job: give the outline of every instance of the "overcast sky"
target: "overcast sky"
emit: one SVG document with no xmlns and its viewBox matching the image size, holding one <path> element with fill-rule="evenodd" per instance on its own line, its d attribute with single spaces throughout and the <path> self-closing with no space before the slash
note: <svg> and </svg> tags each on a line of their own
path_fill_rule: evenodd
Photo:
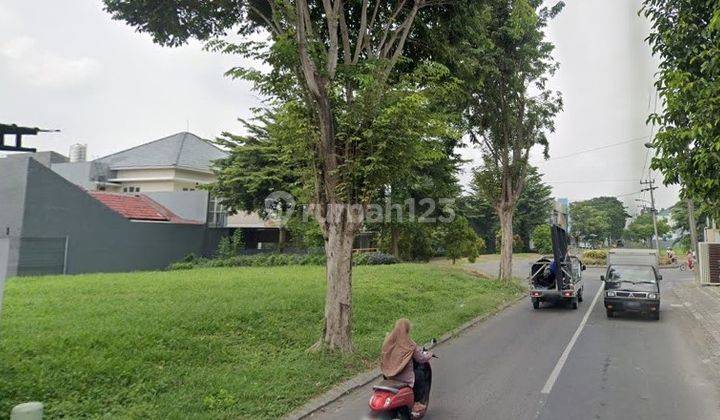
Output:
<svg viewBox="0 0 720 420">
<path fill-rule="evenodd" d="M 237 117 L 249 118 L 250 108 L 259 104 L 258 98 L 247 83 L 222 77 L 226 70 L 241 63 L 238 58 L 203 52 L 200 43 L 174 49 L 155 46 L 147 35 L 138 34 L 121 22 L 112 21 L 104 11 L 100 0 L 1 0 L 0 9 L 0 122 L 61 129 L 63 133 L 42 135 L 28 141 L 28 145 L 65 154 L 72 143 L 87 143 L 89 157 L 98 157 L 188 129 L 205 138 L 213 139 L 223 131 L 243 132 Z M 656 101 L 652 83 L 655 64 L 644 41 L 648 24 L 636 15 L 641 0 L 566 0 L 567 8 L 551 25 L 549 36 L 556 45 L 556 57 L 562 66 L 552 83 L 564 94 L 565 110 L 557 119 L 557 132 L 551 136 L 551 161 L 533 158 L 558 196 L 578 200 L 600 195 L 616 195 L 629 205 L 641 198 L 639 179 L 647 176 L 645 143 L 652 132 L 644 120 Z M 676 188 L 662 189 L 658 193 L 659 207 L 669 206 L 677 199 Z M 626 144 L 585 153 L 576 153 L 621 142 Z M 477 159 L 477 153 L 467 149 L 464 153 L 468 159 Z M 467 183 L 470 174 L 467 170 L 461 179 Z"/>
</svg>

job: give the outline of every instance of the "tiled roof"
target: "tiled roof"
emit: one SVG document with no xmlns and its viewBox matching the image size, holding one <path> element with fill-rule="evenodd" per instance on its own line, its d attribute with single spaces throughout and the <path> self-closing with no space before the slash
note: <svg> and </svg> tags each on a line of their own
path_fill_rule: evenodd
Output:
<svg viewBox="0 0 720 420">
<path fill-rule="evenodd" d="M 106 163 L 112 168 L 180 167 L 209 172 L 211 168 L 212 161 L 223 158 L 228 154 L 211 143 L 191 133 L 182 132 L 164 138 L 147 143 L 97 159 L 100 162 Z"/>
<path fill-rule="evenodd" d="M 199 224 L 199 222 L 183 219 L 179 217 L 163 206 L 143 194 L 124 194 L 90 191 L 89 194 L 112 210 L 126 218 L 132 220 L 162 222 L 166 222 L 180 224 Z"/>
</svg>

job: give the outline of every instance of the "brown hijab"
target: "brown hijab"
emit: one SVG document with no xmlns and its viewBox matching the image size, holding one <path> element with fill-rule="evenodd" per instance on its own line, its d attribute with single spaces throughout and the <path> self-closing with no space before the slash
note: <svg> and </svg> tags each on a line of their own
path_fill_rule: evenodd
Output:
<svg viewBox="0 0 720 420">
<path fill-rule="evenodd" d="M 409 334 L 411 327 L 410 321 L 404 318 L 397 321 L 391 333 L 385 339 L 382 348 L 381 373 L 387 377 L 393 377 L 400 373 L 411 360 L 415 349 L 416 345 L 411 339 Z"/>
</svg>

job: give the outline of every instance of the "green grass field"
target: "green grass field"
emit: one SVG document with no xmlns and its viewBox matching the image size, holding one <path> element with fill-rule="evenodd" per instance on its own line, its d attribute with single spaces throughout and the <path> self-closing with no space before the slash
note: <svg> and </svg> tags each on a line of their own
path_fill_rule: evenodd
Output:
<svg viewBox="0 0 720 420">
<path fill-rule="evenodd" d="M 46 417 L 181 418 L 277 418 L 340 381 L 375 365 L 383 336 L 399 316 L 413 320 L 415 341 L 422 342 L 446 332 L 477 315 L 488 313 L 520 293 L 519 286 L 478 279 L 451 267 L 404 264 L 400 265 L 357 267 L 354 272 L 354 342 L 358 352 L 351 356 L 305 352 L 320 336 L 324 296 L 324 268 L 318 267 L 236 268 L 12 279 L 7 283 L 0 327 L 0 419 L 17 403 L 36 400 L 46 403 Z"/>
</svg>

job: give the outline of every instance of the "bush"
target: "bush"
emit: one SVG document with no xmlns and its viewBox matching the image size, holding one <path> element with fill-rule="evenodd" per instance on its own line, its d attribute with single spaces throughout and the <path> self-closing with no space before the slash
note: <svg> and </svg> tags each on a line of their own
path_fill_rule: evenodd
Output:
<svg viewBox="0 0 720 420">
<path fill-rule="evenodd" d="M 326 258 L 324 254 L 291 254 L 269 253 L 270 254 L 247 255 L 233 256 L 226 258 L 204 259 L 198 258 L 191 262 L 183 261 L 174 263 L 169 266 L 167 270 L 186 270 L 198 267 L 212 268 L 225 267 L 267 267 L 297 265 L 310 265 L 321 266 L 326 264 Z M 379 265 L 396 264 L 401 261 L 392 255 L 379 252 L 375 253 L 366 253 L 353 255 L 353 265 Z"/>
<path fill-rule="evenodd" d="M 379 252 L 372 253 L 365 253 L 355 254 L 353 257 L 353 265 L 383 265 L 396 264 L 400 262 L 398 258 L 390 254 Z"/>
<path fill-rule="evenodd" d="M 585 260 L 585 258 L 592 259 L 601 259 L 605 260 L 607 259 L 608 251 L 604 249 L 599 249 L 595 250 L 587 250 L 582 253 L 582 256 Z"/>
<path fill-rule="evenodd" d="M 225 236 L 220 239 L 216 253 L 216 257 L 220 259 L 226 259 L 231 257 L 234 255 L 234 251 L 231 239 L 227 236 Z"/>
<path fill-rule="evenodd" d="M 195 264 L 192 262 L 181 261 L 183 262 L 178 262 L 170 264 L 167 269 L 172 271 L 179 270 L 189 270 L 195 268 Z"/>
<path fill-rule="evenodd" d="M 587 265 L 606 265 L 607 259 L 608 251 L 603 249 L 599 249 L 597 250 L 587 250 L 582 253 L 582 261 Z"/>
</svg>

